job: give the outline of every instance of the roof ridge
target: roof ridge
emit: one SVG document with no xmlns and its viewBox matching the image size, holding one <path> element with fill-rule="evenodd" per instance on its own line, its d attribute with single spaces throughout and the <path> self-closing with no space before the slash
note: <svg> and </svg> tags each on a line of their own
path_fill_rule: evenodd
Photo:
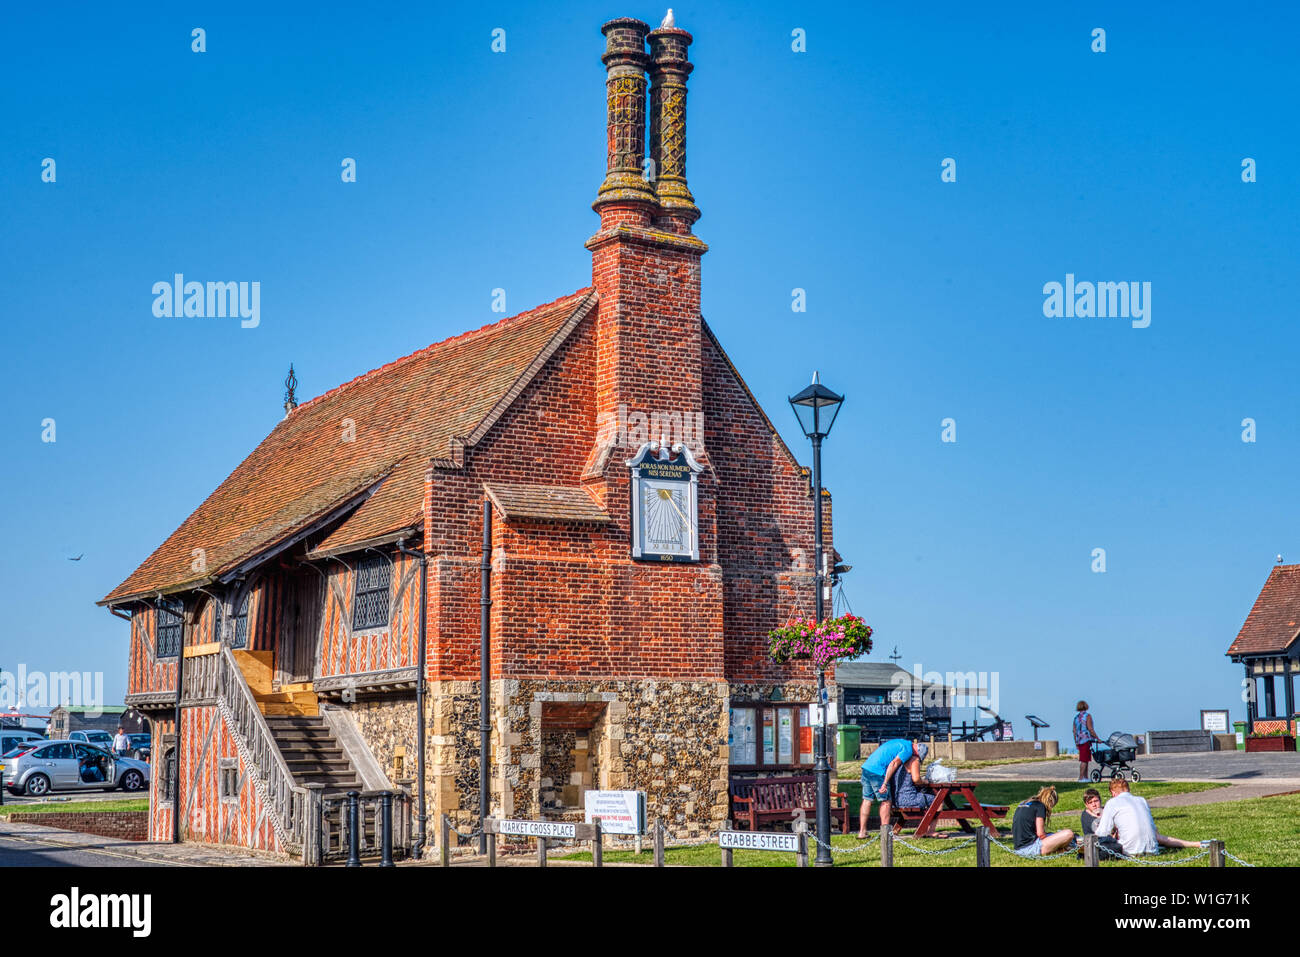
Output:
<svg viewBox="0 0 1300 957">
<path fill-rule="evenodd" d="M 421 357 L 430 351 L 456 341 L 480 335 L 503 325 L 535 314 L 553 307 L 565 300 L 590 294 L 594 287 L 587 286 L 575 291 L 511 316 L 506 317 L 476 329 L 471 329 L 430 344 L 359 375 L 301 404 L 289 413 L 283 421 L 290 420 L 297 413 L 380 373 Z"/>
</svg>

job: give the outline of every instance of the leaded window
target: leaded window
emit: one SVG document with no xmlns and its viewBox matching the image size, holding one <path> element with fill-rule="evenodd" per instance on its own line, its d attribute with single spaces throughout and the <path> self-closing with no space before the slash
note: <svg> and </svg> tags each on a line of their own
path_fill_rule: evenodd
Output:
<svg viewBox="0 0 1300 957">
<path fill-rule="evenodd" d="M 177 599 L 165 599 L 156 605 L 157 625 L 157 649 L 156 654 L 157 658 L 175 657 L 179 655 L 181 646 L 183 623 L 183 603 Z"/>
<path fill-rule="evenodd" d="M 389 622 L 392 563 L 385 555 L 373 555 L 362 559 L 356 567 L 353 614 L 353 630 L 388 626 Z"/>
<path fill-rule="evenodd" d="M 160 782 L 160 801 L 169 802 L 173 800 L 175 789 L 176 761 L 176 753 L 175 748 L 168 748 L 164 753 L 162 765 L 162 778 Z"/>
<path fill-rule="evenodd" d="M 233 631 L 230 642 L 230 647 L 236 649 L 246 648 L 248 636 L 248 595 L 246 594 L 243 599 L 238 612 L 233 619 Z M 216 622 L 214 634 L 214 640 L 221 641 L 226 637 L 223 628 L 224 618 L 222 606 L 219 602 L 216 606 Z"/>
</svg>

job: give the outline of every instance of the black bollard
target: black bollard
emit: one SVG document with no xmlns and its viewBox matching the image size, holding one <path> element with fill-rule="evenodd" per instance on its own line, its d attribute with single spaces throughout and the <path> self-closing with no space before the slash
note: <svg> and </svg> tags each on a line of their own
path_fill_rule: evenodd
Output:
<svg viewBox="0 0 1300 957">
<path fill-rule="evenodd" d="M 359 851 L 359 792 L 355 790 L 347 791 L 348 803 L 348 810 L 349 846 L 348 857 L 346 867 L 360 867 L 361 863 Z"/>
<path fill-rule="evenodd" d="M 391 791 L 384 791 L 381 795 L 381 867 L 395 867 L 392 856 L 392 815 L 393 795 Z"/>
</svg>

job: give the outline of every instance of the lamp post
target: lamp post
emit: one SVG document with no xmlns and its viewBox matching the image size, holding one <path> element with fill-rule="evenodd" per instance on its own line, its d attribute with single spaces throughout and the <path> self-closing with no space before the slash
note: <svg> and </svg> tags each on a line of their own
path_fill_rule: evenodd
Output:
<svg viewBox="0 0 1300 957">
<path fill-rule="evenodd" d="M 815 609 L 817 622 L 821 622 L 824 616 L 824 565 L 822 521 L 821 442 L 828 435 L 844 398 L 821 384 L 815 371 L 811 385 L 788 399 L 804 433 L 811 440 L 813 449 Z M 828 761 L 826 727 L 827 721 L 825 667 L 818 667 L 818 706 L 822 708 L 822 721 L 814 742 L 816 793 L 816 831 L 818 837 L 815 866 L 831 866 L 833 862 L 829 850 L 831 831 L 830 808 L 830 766 Z"/>
</svg>

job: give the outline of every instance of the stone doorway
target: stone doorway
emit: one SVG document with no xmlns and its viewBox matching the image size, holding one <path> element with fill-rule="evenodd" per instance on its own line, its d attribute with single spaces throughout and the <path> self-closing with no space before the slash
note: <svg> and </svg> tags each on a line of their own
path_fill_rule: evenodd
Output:
<svg viewBox="0 0 1300 957">
<path fill-rule="evenodd" d="M 583 810 L 583 793 L 601 785 L 600 758 L 603 748 L 606 711 L 606 702 L 566 702 L 548 701 L 542 703 L 540 727 L 540 755 L 537 800 L 539 809 L 545 815 L 562 815 Z"/>
</svg>

